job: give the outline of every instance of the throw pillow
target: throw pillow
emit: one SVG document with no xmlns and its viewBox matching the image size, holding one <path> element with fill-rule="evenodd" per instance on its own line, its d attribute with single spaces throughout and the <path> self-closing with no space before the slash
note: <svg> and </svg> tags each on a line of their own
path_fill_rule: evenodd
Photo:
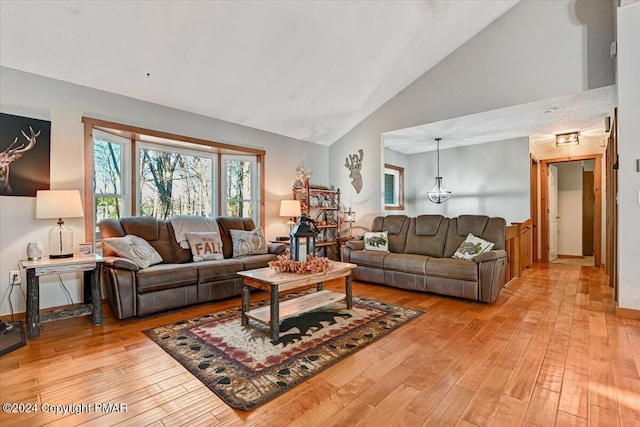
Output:
<svg viewBox="0 0 640 427">
<path fill-rule="evenodd" d="M 137 264 L 141 268 L 146 268 L 152 265 L 160 263 L 164 260 L 162 258 L 159 254 L 145 239 L 134 235 L 125 235 L 127 236 L 102 239 L 102 243 L 110 248 L 110 249 L 121 257 L 129 259 Z"/>
<path fill-rule="evenodd" d="M 263 254 L 268 253 L 266 242 L 266 240 L 262 232 L 261 227 L 258 227 L 252 231 L 238 230 L 230 230 L 233 246 L 233 258 L 246 255 Z"/>
<path fill-rule="evenodd" d="M 193 257 L 193 261 L 214 260 L 224 259 L 223 250 L 223 245 L 219 232 L 187 232 L 186 235 Z"/>
<path fill-rule="evenodd" d="M 481 253 L 491 250 L 495 244 L 482 239 L 473 235 L 470 232 L 464 242 L 460 245 L 454 254 L 452 258 L 471 260 Z"/>
<path fill-rule="evenodd" d="M 380 232 L 364 232 L 364 238 L 365 250 L 377 251 L 388 252 L 389 250 L 388 244 L 389 246 L 388 231 L 384 231 Z"/>
</svg>

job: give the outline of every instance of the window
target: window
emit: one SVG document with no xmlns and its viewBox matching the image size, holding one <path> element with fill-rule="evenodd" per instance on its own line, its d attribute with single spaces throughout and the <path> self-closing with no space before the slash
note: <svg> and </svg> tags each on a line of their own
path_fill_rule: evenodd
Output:
<svg viewBox="0 0 640 427">
<path fill-rule="evenodd" d="M 215 156 L 209 153 L 201 153 L 193 150 L 143 143 L 139 143 L 137 163 L 138 167 L 137 200 L 138 212 L 139 216 L 153 216 L 159 218 L 166 219 L 174 215 L 192 215 L 213 216 L 214 208 L 214 170 Z"/>
<path fill-rule="evenodd" d="M 384 179 L 384 202 L 386 210 L 404 210 L 404 168 L 388 164 L 385 164 Z"/>
<path fill-rule="evenodd" d="M 94 130 L 93 137 L 94 173 L 93 178 L 94 210 L 93 220 L 96 226 L 101 219 L 117 218 L 131 214 L 131 205 L 127 189 L 131 187 L 124 184 L 129 180 L 129 167 L 128 157 L 124 154 L 129 152 L 130 143 L 128 139 L 97 130 Z"/>
<path fill-rule="evenodd" d="M 252 218 L 256 223 L 264 227 L 261 209 L 265 191 L 261 177 L 264 176 L 264 150 L 242 147 L 134 127 L 95 119 L 83 118 L 85 125 L 85 163 L 92 166 L 86 169 L 85 186 L 94 190 L 86 193 L 85 206 L 87 213 L 91 208 L 94 214 L 85 218 L 85 230 L 87 237 L 94 236 L 94 241 L 99 240 L 97 225 L 100 220 L 134 215 L 155 217 L 165 219 L 177 214 L 211 216 L 239 216 Z"/>
<path fill-rule="evenodd" d="M 255 171 L 255 157 L 249 156 L 230 156 L 222 155 L 223 163 L 222 185 L 223 191 L 223 215 L 230 216 L 234 216 L 249 217 L 255 220 L 259 213 L 257 203 L 255 196 L 256 181 L 257 175 Z"/>
</svg>

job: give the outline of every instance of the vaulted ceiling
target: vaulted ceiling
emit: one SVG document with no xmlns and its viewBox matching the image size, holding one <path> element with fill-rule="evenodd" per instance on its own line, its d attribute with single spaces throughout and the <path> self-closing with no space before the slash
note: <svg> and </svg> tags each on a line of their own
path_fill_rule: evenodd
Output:
<svg viewBox="0 0 640 427">
<path fill-rule="evenodd" d="M 330 145 L 374 111 L 516 4 L 517 0 L 464 1 L 435 0 L 431 1 L 191 1 L 0 1 L 0 65 L 107 91 L 319 144 Z"/>
</svg>

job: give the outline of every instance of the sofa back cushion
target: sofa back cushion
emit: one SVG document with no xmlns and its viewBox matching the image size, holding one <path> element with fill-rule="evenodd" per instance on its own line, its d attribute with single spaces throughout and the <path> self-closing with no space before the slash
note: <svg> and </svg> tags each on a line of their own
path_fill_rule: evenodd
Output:
<svg viewBox="0 0 640 427">
<path fill-rule="evenodd" d="M 431 256 L 432 257 L 443 257 L 449 224 L 449 218 L 446 218 L 441 215 L 421 215 L 415 218 L 411 218 L 409 225 L 404 253 L 408 253 Z"/>
<path fill-rule="evenodd" d="M 478 215 L 461 215 L 456 218 L 452 218 L 450 221 L 444 253 L 444 257 L 452 257 L 456 250 L 464 241 L 469 233 L 495 244 L 493 249 L 504 249 L 505 245 L 506 222 L 503 218 Z"/>
<path fill-rule="evenodd" d="M 389 252 L 396 253 L 403 253 L 406 241 L 407 232 L 409 228 L 409 218 L 405 215 L 389 215 L 385 216 L 381 216 L 374 218 L 372 225 L 371 231 L 375 232 L 388 231 L 389 248 Z"/>
<path fill-rule="evenodd" d="M 231 236 L 230 230 L 234 229 L 237 230 L 243 230 L 250 231 L 256 228 L 255 224 L 252 219 L 248 218 L 234 217 L 217 217 L 216 219 L 220 231 L 220 235 L 223 245 L 223 250 L 224 258 L 228 259 L 233 257 L 233 242 Z"/>
<path fill-rule="evenodd" d="M 165 221 L 159 220 L 153 217 L 142 216 L 140 217 L 129 217 L 118 219 L 108 219 L 102 220 L 99 224 L 99 229 L 101 234 L 101 238 L 118 237 L 122 237 L 126 235 L 134 235 L 142 238 L 148 242 L 158 253 L 162 258 L 164 263 L 176 263 L 176 258 L 171 243 L 172 235 L 169 234 L 169 230 Z M 103 247 L 103 255 L 106 256 L 119 256 L 107 247 Z"/>
</svg>

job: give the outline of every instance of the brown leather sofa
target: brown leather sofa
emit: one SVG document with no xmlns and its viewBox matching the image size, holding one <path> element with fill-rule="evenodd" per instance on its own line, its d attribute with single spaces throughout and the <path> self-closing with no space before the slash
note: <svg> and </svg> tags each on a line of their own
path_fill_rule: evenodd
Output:
<svg viewBox="0 0 640 427">
<path fill-rule="evenodd" d="M 387 231 L 389 238 L 389 252 L 383 252 L 364 250 L 364 241 L 348 241 L 342 248 L 342 261 L 359 265 L 353 272 L 354 279 L 417 291 L 422 291 L 491 303 L 495 301 L 505 283 L 505 271 L 507 263 L 507 254 L 504 249 L 505 243 L 506 221 L 502 218 L 474 215 L 462 215 L 455 218 L 446 218 L 440 215 L 423 215 L 413 218 L 402 215 L 387 215 L 374 218 L 371 231 Z M 452 258 L 456 250 L 465 239 L 469 233 L 495 244 L 493 250 L 482 253 L 471 261 Z"/>
<path fill-rule="evenodd" d="M 264 267 L 280 253 L 287 249 L 283 244 L 268 244 L 268 254 L 250 255 L 232 259 L 233 249 L 230 233 L 230 229 L 253 230 L 256 226 L 251 219 L 235 217 L 220 217 L 216 218 L 223 246 L 224 259 L 194 262 L 190 250 L 181 248 L 175 238 L 175 234 L 170 221 L 157 219 L 152 217 L 126 217 L 128 218 L 102 220 L 99 224 L 99 230 L 102 238 L 121 237 L 129 234 L 138 236 L 147 240 L 163 258 L 163 262 L 140 270 L 137 264 L 128 259 L 119 257 L 105 246 L 103 249 L 105 286 L 106 295 L 113 313 L 119 319 L 141 316 L 194 304 L 241 295 L 242 279 L 235 273 L 245 270 Z"/>
</svg>

